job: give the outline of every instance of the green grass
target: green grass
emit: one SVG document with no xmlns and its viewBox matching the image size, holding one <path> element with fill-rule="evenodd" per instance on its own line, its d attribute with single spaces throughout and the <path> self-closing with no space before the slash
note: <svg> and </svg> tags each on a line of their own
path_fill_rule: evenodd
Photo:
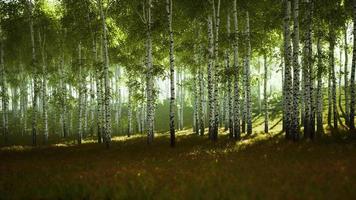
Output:
<svg viewBox="0 0 356 200">
<path fill-rule="evenodd" d="M 242 141 L 237 142 L 229 140 L 225 132 L 221 135 L 215 144 L 206 138 L 191 134 L 191 129 L 178 132 L 177 147 L 173 149 L 169 147 L 169 138 L 168 134 L 157 135 L 153 144 L 148 147 L 145 136 L 136 135 L 130 138 L 124 137 L 114 137 L 111 149 L 105 149 L 104 145 L 96 144 L 95 138 L 85 140 L 83 144 L 79 146 L 75 144 L 75 136 L 65 140 L 55 135 L 50 136 L 50 146 L 31 147 L 27 145 L 31 140 L 31 136 L 19 137 L 10 135 L 10 140 L 17 145 L 0 148 L 0 200 L 5 199 L 356 199 L 356 133 L 347 132 L 342 125 L 337 131 L 325 126 L 325 136 L 317 141 L 301 141 L 296 143 L 285 140 L 283 136 L 280 115 L 278 113 L 269 120 L 270 134 L 263 134 L 264 125 L 262 115 L 254 116 L 253 121 L 254 134 L 250 136 L 243 135 Z M 327 101 L 324 101 L 324 124 L 327 120 Z M 42 144 L 40 135 L 38 144 Z"/>
<path fill-rule="evenodd" d="M 218 142 L 212 143 L 207 138 L 189 134 L 191 130 L 180 132 L 177 140 L 177 147 L 173 149 L 169 147 L 168 135 L 158 136 L 152 145 L 148 146 L 144 137 L 137 136 L 129 139 L 124 137 L 116 138 L 111 148 L 107 150 L 101 145 L 93 143 L 87 143 L 80 146 L 65 144 L 34 148 L 26 146 L 3 147 L 0 152 L 0 199 L 181 199 L 356 199 L 356 141 L 343 133 L 326 136 L 318 141 L 303 141 L 296 143 L 285 141 L 282 134 L 278 134 L 279 126 L 269 134 L 256 134 L 251 137 L 246 137 L 238 143 L 230 141 L 226 135 L 220 137 Z"/>
</svg>

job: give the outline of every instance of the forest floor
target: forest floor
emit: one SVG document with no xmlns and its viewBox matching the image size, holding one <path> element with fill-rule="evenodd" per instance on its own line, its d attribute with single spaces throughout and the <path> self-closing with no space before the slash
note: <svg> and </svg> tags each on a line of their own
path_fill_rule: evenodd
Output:
<svg viewBox="0 0 356 200">
<path fill-rule="evenodd" d="M 88 142 L 79 146 L 67 143 L 41 147 L 17 146 L 0 148 L 0 199 L 356 199 L 356 139 L 348 137 L 349 133 L 343 132 L 327 136 L 317 141 L 301 141 L 296 143 L 284 140 L 279 128 L 269 134 L 262 134 L 254 133 L 251 137 L 244 136 L 242 141 L 236 142 L 229 140 L 227 135 L 220 136 L 218 142 L 213 143 L 206 138 L 191 134 L 191 130 L 182 131 L 178 133 L 176 148 L 169 148 L 169 137 L 165 134 L 156 137 L 153 144 L 148 146 L 145 137 L 141 136 L 115 138 L 110 149 L 105 149 L 103 145 Z"/>
</svg>

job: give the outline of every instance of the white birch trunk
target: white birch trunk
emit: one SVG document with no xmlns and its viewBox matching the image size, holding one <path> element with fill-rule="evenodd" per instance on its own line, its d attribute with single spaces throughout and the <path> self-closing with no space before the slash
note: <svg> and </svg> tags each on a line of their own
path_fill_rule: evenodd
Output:
<svg viewBox="0 0 356 200">
<path fill-rule="evenodd" d="M 3 131 L 4 143 L 7 144 L 8 144 L 8 132 L 9 134 L 8 127 L 8 98 L 6 80 L 6 76 L 4 58 L 4 46 L 3 41 L 0 40 L 0 58 L 1 76 L 1 90 L 2 108 L 3 126 Z"/>
<path fill-rule="evenodd" d="M 247 129 L 247 133 L 248 135 L 252 134 L 252 116 L 251 103 L 252 105 L 251 99 L 250 72 L 250 62 L 251 52 L 250 33 L 250 26 L 249 13 L 247 10 L 246 15 L 246 38 L 247 46 L 246 65 L 246 109 L 246 113 Z"/>
<path fill-rule="evenodd" d="M 103 73 L 104 77 L 104 113 L 105 111 L 104 117 L 105 121 L 104 126 L 104 141 L 108 149 L 110 147 L 111 139 L 111 121 L 110 100 L 110 95 L 111 97 L 110 90 L 109 67 L 109 60 L 108 45 L 107 34 L 106 17 L 104 13 L 102 0 L 98 0 L 99 4 L 102 27 L 103 35 L 103 52 L 104 68 Z"/>
<path fill-rule="evenodd" d="M 299 107 L 300 99 L 300 75 L 299 54 L 299 0 L 294 0 L 293 3 L 294 3 L 293 8 L 293 13 L 292 11 L 294 25 L 293 32 L 293 105 L 292 122 L 292 126 L 291 135 L 294 140 L 299 140 L 299 113 L 300 105 Z"/>
<path fill-rule="evenodd" d="M 345 116 L 346 124 L 349 125 L 349 119 L 350 115 L 349 112 L 350 108 L 349 103 L 349 91 L 348 78 L 349 74 L 348 69 L 348 45 L 347 36 L 348 38 L 347 29 L 347 25 L 345 25 L 344 36 L 344 55 L 345 59 L 344 60 L 344 90 L 345 112 Z"/>
<path fill-rule="evenodd" d="M 34 34 L 33 21 L 33 9 L 32 0 L 28 0 L 29 12 L 30 12 L 29 17 L 30 34 L 31 42 L 32 55 L 32 59 L 31 63 L 34 70 L 33 85 L 33 106 L 32 125 L 32 144 L 35 146 L 37 143 L 37 125 L 38 99 L 38 78 L 36 65 L 37 65 L 36 53 L 35 42 Z"/>
<path fill-rule="evenodd" d="M 174 120 L 175 110 L 175 86 L 174 73 L 175 75 L 174 63 L 175 59 L 174 58 L 174 38 L 172 24 L 172 14 L 173 8 L 172 10 L 173 4 L 173 0 L 166 0 L 166 7 L 168 22 L 168 28 L 170 44 L 169 47 L 170 67 L 170 112 L 169 116 L 170 122 L 170 144 L 173 148 L 175 145 L 175 124 Z"/>
<path fill-rule="evenodd" d="M 323 85 L 322 78 L 323 70 L 322 55 L 321 40 L 319 35 L 317 42 L 317 57 L 318 61 L 317 68 L 317 137 L 320 138 L 324 131 L 323 126 Z"/>
<path fill-rule="evenodd" d="M 219 84 L 219 75 L 218 71 L 219 67 L 219 36 L 220 16 L 220 8 L 221 0 L 218 0 L 217 10 L 216 8 L 215 10 L 215 4 L 213 0 L 214 23 L 215 21 L 215 31 L 214 56 L 215 71 L 214 76 L 214 99 L 215 109 L 214 116 L 215 114 L 214 125 L 214 130 L 212 140 L 215 141 L 218 139 L 219 125 L 219 90 L 218 92 Z"/>
<path fill-rule="evenodd" d="M 234 76 L 234 86 L 233 113 L 234 111 L 233 122 L 234 126 L 233 128 L 234 136 L 235 140 L 240 138 L 240 105 L 239 84 L 239 62 L 238 57 L 239 59 L 238 50 L 238 27 L 237 6 L 237 0 L 234 0 L 233 4 L 234 30 L 234 39 L 233 43 L 234 53 L 234 64 L 233 68 Z"/>
<path fill-rule="evenodd" d="M 79 76 L 78 81 L 79 79 L 78 86 L 78 91 L 79 95 L 78 100 L 78 122 L 78 131 L 77 140 L 78 144 L 82 144 L 83 130 L 83 91 L 82 65 L 81 47 L 81 43 L 79 43 L 78 48 L 78 58 L 79 72 Z"/>
<path fill-rule="evenodd" d="M 147 9 L 147 24 L 146 22 L 147 28 L 147 80 L 147 143 L 150 144 L 153 142 L 154 132 L 154 94 L 153 71 L 152 50 L 152 45 L 151 28 L 152 18 L 151 14 L 152 0 L 148 0 Z"/>
<path fill-rule="evenodd" d="M 269 129 L 268 120 L 269 120 L 268 111 L 268 97 L 267 90 L 268 74 L 267 57 L 265 53 L 264 58 L 264 132 L 267 133 L 268 133 Z"/>
<path fill-rule="evenodd" d="M 214 49 L 213 30 L 213 25 L 212 18 L 209 14 L 208 19 L 208 27 L 209 53 L 209 57 L 208 70 L 207 68 L 208 74 L 208 104 L 209 110 L 208 108 L 209 126 L 209 138 L 213 138 L 212 137 L 214 133 L 215 119 L 214 111 L 215 112 L 214 96 L 213 73 L 213 65 Z"/>
<path fill-rule="evenodd" d="M 290 131 L 291 127 L 291 123 L 292 101 L 292 86 L 291 65 L 291 54 L 290 33 L 290 18 L 291 4 L 289 0 L 285 0 L 284 3 L 285 8 L 284 19 L 284 58 L 285 62 L 284 73 L 284 110 L 285 126 L 284 128 L 286 132 L 286 137 L 287 139 L 291 139 Z"/>
<path fill-rule="evenodd" d="M 48 110 L 47 101 L 47 72 L 46 63 L 45 44 L 45 35 L 43 38 L 43 42 L 42 40 L 40 32 L 39 33 L 39 44 L 41 45 L 42 67 L 43 78 L 42 83 L 42 101 L 43 111 L 43 115 L 44 131 L 43 129 L 44 137 L 44 144 L 47 144 L 48 142 L 48 113 L 47 108 Z"/>
</svg>

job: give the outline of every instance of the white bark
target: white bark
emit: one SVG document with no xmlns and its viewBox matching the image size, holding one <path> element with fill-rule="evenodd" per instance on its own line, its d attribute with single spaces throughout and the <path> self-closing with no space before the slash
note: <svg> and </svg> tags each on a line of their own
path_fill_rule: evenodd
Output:
<svg viewBox="0 0 356 200">
<path fill-rule="evenodd" d="M 147 64 L 147 97 L 147 143 L 150 144 L 153 142 L 154 132 L 154 94 L 153 71 L 152 50 L 152 45 L 151 28 L 152 18 L 151 14 L 152 0 L 148 0 L 147 9 L 147 23 L 146 21 L 147 29 Z"/>
<path fill-rule="evenodd" d="M 236 0 L 234 0 L 233 5 L 234 25 L 234 40 L 233 44 L 234 52 L 234 64 L 233 68 L 234 74 L 234 101 L 233 110 L 234 114 L 233 119 L 234 129 L 233 127 L 234 136 L 235 140 L 240 138 L 240 102 L 239 97 L 240 99 L 239 90 L 239 70 L 238 57 L 239 59 L 238 50 L 238 26 L 237 9 Z"/>
<path fill-rule="evenodd" d="M 104 68 L 103 73 L 104 77 L 104 107 L 105 113 L 104 117 L 105 121 L 104 126 L 104 135 L 103 135 L 106 146 L 108 148 L 110 147 L 111 139 L 111 121 L 110 100 L 110 96 L 111 98 L 110 89 L 109 68 L 109 60 L 108 45 L 107 34 L 106 17 L 103 9 L 103 5 L 102 0 L 99 0 L 100 15 L 101 17 L 103 36 L 103 52 Z"/>
<path fill-rule="evenodd" d="M 231 70 L 230 61 L 230 47 L 229 45 L 226 51 L 226 66 L 227 74 L 226 72 L 227 80 L 227 90 L 228 94 L 227 96 L 228 106 L 227 104 L 228 109 L 227 113 L 228 119 L 227 119 L 229 131 L 229 136 L 231 140 L 234 136 L 233 125 L 233 107 L 232 86 L 233 80 L 232 82 L 233 75 L 230 74 Z M 230 30 L 231 25 L 230 24 L 230 14 L 228 14 L 227 17 L 227 34 L 229 39 L 231 34 L 231 28 Z"/>
<path fill-rule="evenodd" d="M 38 92 L 39 94 L 38 87 L 38 74 L 36 66 L 37 64 L 36 54 L 35 43 L 34 33 L 33 22 L 33 9 L 32 0 L 28 0 L 29 12 L 30 12 L 29 16 L 30 36 L 31 40 L 32 58 L 32 67 L 34 68 L 33 87 L 33 106 L 32 125 L 32 144 L 35 145 L 37 144 L 37 125 L 38 99 Z"/>
<path fill-rule="evenodd" d="M 208 29 L 209 53 L 209 57 L 208 70 L 207 68 L 208 74 L 208 104 L 209 110 L 208 108 L 209 126 L 209 136 L 211 139 L 214 132 L 215 120 L 215 116 L 214 114 L 215 110 L 214 99 L 213 70 L 213 65 L 214 49 L 213 30 L 213 25 L 212 18 L 209 14 L 208 19 Z"/>
<path fill-rule="evenodd" d="M 345 56 L 344 65 L 344 87 L 345 111 L 345 116 L 346 124 L 349 125 L 349 119 L 350 115 L 349 112 L 350 108 L 349 103 L 349 95 L 348 74 L 349 76 L 348 69 L 348 46 L 347 35 L 348 37 L 347 30 L 347 25 L 345 26 L 344 35 L 344 58 Z"/>
<path fill-rule="evenodd" d="M 317 136 L 320 137 L 323 132 L 323 88 L 322 75 L 323 71 L 322 54 L 321 42 L 320 35 L 317 41 L 317 54 L 318 58 L 317 75 L 317 118 Z"/>
<path fill-rule="evenodd" d="M 170 44 L 169 47 L 170 67 L 170 112 L 169 116 L 170 122 L 170 143 L 173 148 L 175 145 L 175 125 L 174 121 L 175 109 L 175 86 L 174 73 L 175 75 L 174 63 L 175 59 L 174 58 L 174 38 L 172 24 L 172 14 L 173 8 L 172 10 L 173 4 L 173 0 L 166 0 L 166 7 L 168 22 L 168 28 Z"/>
<path fill-rule="evenodd" d="M 215 4 L 213 0 L 214 23 L 215 21 L 215 31 L 214 56 L 215 71 L 214 76 L 214 103 L 215 109 L 214 116 L 215 114 L 214 125 L 214 130 L 212 140 L 216 141 L 218 137 L 219 125 L 219 89 L 218 91 L 219 85 L 219 75 L 218 71 L 219 67 L 219 36 L 220 16 L 220 8 L 221 0 L 218 0 L 217 10 L 216 8 L 215 10 Z"/>
<path fill-rule="evenodd" d="M 79 76 L 78 81 L 79 79 L 78 86 L 78 91 L 79 95 L 78 102 L 78 112 L 79 110 L 78 119 L 78 131 L 77 140 L 78 144 L 80 144 L 82 143 L 83 131 L 83 85 L 82 64 L 81 47 L 81 43 L 79 43 L 78 48 L 78 58 L 79 72 Z"/>
<path fill-rule="evenodd" d="M 3 125 L 3 129 L 4 143 L 7 144 L 8 142 L 8 100 L 7 87 L 6 80 L 6 76 L 4 58 L 4 45 L 0 37 L 0 58 L 1 76 L 1 90 L 2 108 Z"/>
<path fill-rule="evenodd" d="M 292 124 L 291 137 L 295 140 L 299 140 L 299 121 L 300 105 L 299 107 L 300 99 L 300 75 L 299 54 L 299 0 L 294 0 L 293 11 L 292 13 L 293 15 L 294 28 L 293 29 L 293 107 L 292 120 Z"/>
<path fill-rule="evenodd" d="M 252 134 L 252 115 L 251 104 L 252 104 L 251 100 L 250 73 L 250 62 L 251 52 L 250 33 L 250 26 L 249 13 L 247 10 L 246 15 L 246 38 L 247 46 L 246 65 L 246 83 L 245 81 L 246 87 L 246 113 L 247 129 L 247 133 L 248 135 Z"/>
<path fill-rule="evenodd" d="M 284 70 L 284 112 L 285 126 L 284 128 L 286 132 L 286 138 L 289 139 L 291 138 L 290 131 L 291 127 L 291 123 L 292 101 L 292 91 L 291 93 L 292 86 L 291 65 L 291 54 L 290 33 L 290 17 L 291 5 L 289 0 L 284 0 L 285 13 L 284 14 L 284 60 L 285 65 Z"/>
<path fill-rule="evenodd" d="M 267 133 L 268 133 L 269 129 L 268 120 L 268 97 L 267 90 L 268 74 L 267 58 L 265 54 L 264 57 L 264 132 Z"/>
<path fill-rule="evenodd" d="M 39 31 L 39 44 L 41 45 L 42 67 L 43 78 L 42 83 L 42 98 L 43 114 L 44 131 L 43 129 L 44 136 L 44 144 L 47 144 L 48 142 L 48 113 L 47 108 L 48 110 L 47 101 L 47 72 L 46 63 L 45 44 L 45 37 L 43 37 L 43 41 L 42 42 L 41 34 Z"/>
</svg>

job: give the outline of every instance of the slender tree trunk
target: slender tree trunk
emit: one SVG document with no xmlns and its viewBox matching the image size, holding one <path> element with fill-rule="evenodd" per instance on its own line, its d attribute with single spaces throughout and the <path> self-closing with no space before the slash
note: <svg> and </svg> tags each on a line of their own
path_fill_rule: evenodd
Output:
<svg viewBox="0 0 356 200">
<path fill-rule="evenodd" d="M 116 94 L 118 95 L 117 99 L 116 112 L 116 120 L 115 120 L 117 124 L 117 131 L 121 131 L 119 130 L 120 128 L 121 120 L 122 104 L 122 99 L 121 90 L 119 86 L 117 86 L 116 89 Z M 117 69 L 117 80 L 119 84 L 121 80 L 121 69 L 119 66 Z"/>
<path fill-rule="evenodd" d="M 177 84 L 178 86 L 177 91 L 177 95 L 176 97 L 178 102 L 176 103 L 178 104 L 177 109 L 178 113 L 177 114 L 178 119 L 177 122 L 177 126 L 178 130 L 179 130 L 183 129 L 181 127 L 181 97 L 180 99 L 181 95 L 181 84 L 182 86 L 181 79 L 181 73 L 179 67 L 176 74 L 177 80 Z"/>
<path fill-rule="evenodd" d="M 304 91 L 304 95 L 303 99 L 304 105 L 304 118 L 303 122 L 304 130 L 304 138 L 310 138 L 310 129 L 309 131 L 310 119 L 310 88 L 309 75 L 310 77 L 309 68 L 309 63 L 307 41 L 305 41 L 303 52 L 303 73 Z"/>
<path fill-rule="evenodd" d="M 42 61 L 43 80 L 42 85 L 42 102 L 43 110 L 44 136 L 44 144 L 47 144 L 48 142 L 48 123 L 47 98 L 47 73 L 46 64 L 45 45 L 45 35 L 42 42 L 42 40 L 40 32 L 39 33 L 39 43 L 42 47 L 41 46 L 42 53 L 41 51 Z"/>
<path fill-rule="evenodd" d="M 328 65 L 328 86 L 327 90 L 328 94 L 327 92 L 328 98 L 328 124 L 331 128 L 332 114 L 332 88 L 331 71 L 331 67 L 332 66 Z"/>
<path fill-rule="evenodd" d="M 106 20 L 106 16 L 104 15 L 103 6 L 102 0 L 99 0 L 99 5 L 102 24 L 103 34 L 103 49 L 104 71 L 103 69 L 104 75 L 104 105 L 105 113 L 104 120 L 105 118 L 104 129 L 104 141 L 106 145 L 107 149 L 108 148 L 110 147 L 111 137 L 111 121 L 110 100 L 110 96 L 111 96 L 110 92 L 109 65 L 109 59 L 108 46 L 107 33 Z"/>
<path fill-rule="evenodd" d="M 286 99 L 285 82 L 285 66 L 283 60 L 285 60 L 285 56 L 286 52 L 285 51 L 281 49 L 281 60 L 282 60 L 281 64 L 281 68 L 282 86 L 282 109 L 283 107 L 282 116 L 282 132 L 285 132 L 286 130 L 286 111 L 285 113 L 286 107 Z M 284 44 L 285 46 L 285 42 L 286 42 L 284 38 Z M 286 47 L 282 47 L 284 48 Z"/>
<path fill-rule="evenodd" d="M 180 125 L 180 129 L 183 130 L 184 128 L 184 109 L 185 103 L 184 105 L 185 96 L 184 83 L 185 78 L 183 68 L 181 72 L 181 76 L 180 93 L 180 119 L 179 121 Z"/>
<path fill-rule="evenodd" d="M 338 127 L 338 123 L 337 119 L 338 115 L 337 111 L 337 107 L 336 88 L 336 84 L 335 68 L 334 57 L 335 41 L 334 37 L 335 37 L 333 32 L 331 32 L 329 44 L 329 61 L 331 72 L 330 70 L 331 76 L 332 86 L 331 90 L 332 100 L 332 106 L 333 124 L 333 128 L 337 129 Z"/>
<path fill-rule="evenodd" d="M 219 41 L 219 36 L 220 16 L 220 0 L 218 0 L 218 6 L 216 11 L 215 6 L 214 0 L 213 3 L 214 20 L 215 24 L 215 34 L 214 53 L 214 62 L 215 66 L 214 81 L 214 99 L 215 109 L 214 116 L 215 114 L 214 125 L 214 130 L 212 140 L 215 141 L 218 139 L 219 121 L 219 93 L 218 89 L 219 79 L 219 73 L 217 73 L 219 68 Z"/>
<path fill-rule="evenodd" d="M 342 75 L 343 71 L 342 66 L 343 68 L 342 57 L 342 47 L 340 44 L 339 49 L 340 47 L 339 56 L 339 65 L 338 78 L 337 82 L 338 80 L 338 91 L 339 89 L 338 98 L 338 103 L 340 107 L 340 111 L 341 110 L 343 109 L 341 105 L 342 97 L 342 84 L 341 86 L 342 82 Z"/>
<path fill-rule="evenodd" d="M 68 119 L 69 123 L 68 130 L 68 134 L 70 137 L 73 133 L 73 111 L 71 110 L 68 111 L 69 113 Z M 69 97 L 73 97 L 73 92 L 72 87 L 69 83 L 68 86 L 68 93 L 69 91 L 68 95 Z"/>
<path fill-rule="evenodd" d="M 212 18 L 209 14 L 208 19 L 208 29 L 209 53 L 209 57 L 208 70 L 207 68 L 208 74 L 208 102 L 209 108 L 208 112 L 209 118 L 209 138 L 213 138 L 212 137 L 214 133 L 215 121 L 215 114 L 214 116 L 215 108 L 214 99 L 213 70 L 213 65 L 214 49 L 213 30 L 213 25 Z"/>
<path fill-rule="evenodd" d="M 170 48 L 169 52 L 170 60 L 170 112 L 169 116 L 170 120 L 170 143 L 171 147 L 175 147 L 175 124 L 174 120 L 175 112 L 175 86 L 174 73 L 175 75 L 174 63 L 175 59 L 174 58 L 174 38 L 172 24 L 172 8 L 173 0 L 166 0 L 166 7 L 168 22 L 168 27 L 170 42 Z"/>
<path fill-rule="evenodd" d="M 232 72 L 230 64 L 230 46 L 228 46 L 226 52 L 226 73 L 225 73 L 227 77 L 227 88 L 228 96 L 227 94 L 228 107 L 227 105 L 228 109 L 227 115 L 228 117 L 227 123 L 228 121 L 229 135 L 230 139 L 233 139 L 234 137 L 234 130 L 233 121 L 234 123 L 233 116 L 233 108 L 232 83 L 233 83 L 232 79 L 233 77 L 230 72 Z M 230 13 L 228 13 L 227 18 L 227 29 L 228 41 L 230 44 L 230 40 L 229 39 L 231 34 L 230 25 Z"/>
<path fill-rule="evenodd" d="M 247 134 L 250 135 L 252 134 L 252 116 L 251 103 L 252 105 L 251 99 L 250 72 L 250 62 L 251 52 L 250 33 L 250 26 L 249 13 L 247 10 L 246 15 L 246 21 L 247 19 L 246 26 L 246 38 L 247 46 L 246 65 L 246 109 L 247 130 Z"/>
<path fill-rule="evenodd" d="M 314 90 L 315 86 L 314 68 L 313 61 L 313 49 L 312 51 L 313 44 L 312 40 L 313 38 L 312 34 L 313 20 L 314 4 L 314 0 L 310 0 L 309 2 L 308 9 L 308 27 L 307 25 L 308 31 L 308 53 L 309 73 L 309 84 L 310 90 L 309 88 L 310 94 L 309 93 L 310 103 L 310 116 L 309 123 L 310 138 L 314 140 L 315 134 L 315 114 L 316 110 L 315 99 L 315 94 Z"/>
<path fill-rule="evenodd" d="M 200 132 L 199 135 L 203 136 L 204 134 L 205 124 L 203 107 L 204 101 L 203 97 L 204 93 L 203 76 L 203 72 L 202 67 L 199 67 L 198 79 L 199 91 L 199 102 L 198 107 L 199 125 L 200 125 L 199 128 Z"/>
<path fill-rule="evenodd" d="M 90 120 L 90 136 L 92 137 L 94 136 L 95 124 L 95 106 L 92 105 L 95 105 L 95 88 L 94 90 L 95 80 L 94 72 L 91 72 L 90 75 L 90 104 L 89 108 Z M 93 66 L 93 69 L 95 69 L 95 66 Z"/>
<path fill-rule="evenodd" d="M 355 38 L 356 32 L 356 0 L 353 0 L 353 31 L 354 35 L 353 40 L 353 49 L 352 66 L 351 71 L 350 90 L 351 101 L 350 104 L 350 129 L 353 130 L 355 129 L 355 124 L 354 120 L 355 116 L 355 107 L 356 99 L 355 80 L 356 61 L 356 36 Z"/>
<path fill-rule="evenodd" d="M 257 98 L 258 104 L 258 115 L 261 114 L 262 114 L 262 106 L 261 89 L 261 66 L 260 59 L 258 56 L 257 61 L 258 59 L 257 68 L 258 75 L 257 80 L 257 92 L 258 100 Z"/>
<path fill-rule="evenodd" d="M 83 94 L 83 85 L 82 64 L 81 47 L 81 43 L 79 43 L 78 48 L 78 55 L 79 73 L 79 80 L 78 91 L 79 95 L 78 102 L 78 112 L 79 110 L 78 119 L 78 131 L 77 140 L 78 144 L 80 144 L 82 143 L 83 131 Z"/>
<path fill-rule="evenodd" d="M 103 125 L 103 119 L 102 112 L 103 114 L 102 105 L 102 84 L 102 73 L 99 66 L 99 68 L 97 70 L 96 86 L 97 106 L 97 131 L 98 143 L 102 143 Z"/>
<path fill-rule="evenodd" d="M 243 63 L 243 87 L 241 103 L 242 123 L 241 121 L 242 125 L 241 129 L 242 133 L 245 133 L 246 131 L 246 115 L 247 117 L 246 108 L 246 70 L 246 58 L 245 56 Z"/>
<path fill-rule="evenodd" d="M 33 85 L 33 106 L 32 125 L 32 144 L 35 146 L 37 143 L 37 120 L 38 104 L 37 106 L 38 98 L 38 81 L 37 62 L 36 55 L 35 40 L 34 36 L 33 19 L 33 9 L 32 0 L 28 0 L 29 11 L 30 11 L 29 17 L 30 35 L 31 40 L 32 58 L 32 66 L 34 70 Z"/>
<path fill-rule="evenodd" d="M 340 44 L 339 59 L 339 63 L 338 80 L 338 106 L 340 110 L 341 113 L 345 114 L 345 111 L 343 110 L 342 101 L 342 77 L 343 71 L 342 73 L 343 69 L 342 56 L 343 51 L 342 53 L 342 47 Z M 344 115 L 343 116 L 345 119 L 345 123 L 346 121 L 346 116 Z"/>
<path fill-rule="evenodd" d="M 1 90 L 2 106 L 3 124 L 3 129 L 4 143 L 7 144 L 8 144 L 8 102 L 8 98 L 6 82 L 6 76 L 4 58 L 4 45 L 2 41 L 0 39 L 0 58 L 1 76 Z"/>
<path fill-rule="evenodd" d="M 84 70 L 83 85 L 83 100 L 82 104 L 83 114 L 83 137 L 86 137 L 88 133 L 88 97 L 87 80 L 86 73 Z"/>
<path fill-rule="evenodd" d="M 292 124 L 291 137 L 295 140 L 299 140 L 299 118 L 300 88 L 300 75 L 299 54 L 299 18 L 299 0 L 294 0 L 293 3 L 294 3 L 292 12 L 294 25 L 293 32 L 293 86 L 293 107 L 292 120 Z"/>
<path fill-rule="evenodd" d="M 269 128 L 268 121 L 268 97 L 267 90 L 268 74 L 267 57 L 265 53 L 264 55 L 264 113 L 264 132 L 267 133 L 268 133 Z"/>
<path fill-rule="evenodd" d="M 193 108 L 194 119 L 193 124 L 193 132 L 195 132 L 198 136 L 199 134 L 199 120 L 198 103 L 199 99 L 198 88 L 198 77 L 197 79 L 198 74 L 195 72 L 193 75 L 193 80 L 194 84 L 193 89 L 194 97 L 193 101 L 193 105 L 194 103 Z"/>
<path fill-rule="evenodd" d="M 347 25 L 345 25 L 344 36 L 344 58 L 345 56 L 344 65 L 344 91 L 345 97 L 344 95 L 345 101 L 345 120 L 347 125 L 350 125 L 349 121 L 350 123 L 349 116 L 350 118 L 349 110 L 350 106 L 349 105 L 349 98 L 348 91 L 349 93 L 348 87 L 349 89 L 348 80 L 348 75 L 349 77 L 348 68 L 348 45 L 347 36 L 348 38 L 347 31 Z"/>
<path fill-rule="evenodd" d="M 305 18 L 305 22 L 307 25 L 307 29 L 305 33 L 305 37 L 303 53 L 304 53 L 303 58 L 304 63 L 303 67 L 304 89 L 304 103 L 305 101 L 304 110 L 305 115 L 304 118 L 304 138 L 313 138 L 314 133 L 313 117 L 314 119 L 313 108 L 313 83 L 312 72 L 313 74 L 312 65 L 312 3 L 308 1 L 308 7 L 307 12 Z"/>
<path fill-rule="evenodd" d="M 11 97 L 12 111 L 13 119 L 16 120 L 17 120 L 17 116 L 18 104 L 18 90 L 17 86 L 13 87 L 11 89 Z"/>
<path fill-rule="evenodd" d="M 27 85 L 28 85 L 27 77 L 25 73 L 21 73 L 22 81 L 20 88 L 20 97 L 21 121 L 22 128 L 21 132 L 21 136 L 22 136 L 26 135 L 27 131 L 27 107 L 28 89 Z M 23 70 L 23 65 L 21 65 L 21 69 Z"/>
<path fill-rule="evenodd" d="M 144 98 L 143 99 L 141 103 L 142 103 L 141 114 L 141 134 L 143 134 L 145 130 L 146 124 L 146 120 L 145 120 L 147 115 L 146 113 L 147 105 L 145 105 L 146 103 L 145 99 L 147 99 L 147 93 L 144 91 L 146 91 L 145 84 L 142 84 L 141 91 L 143 95 Z M 143 83 L 145 79 L 145 78 L 143 75 L 142 80 Z"/>
<path fill-rule="evenodd" d="M 234 40 L 233 44 L 234 52 L 234 64 L 233 68 L 234 78 L 234 100 L 233 98 L 234 103 L 233 107 L 234 117 L 233 121 L 234 126 L 233 130 L 235 139 L 240 139 L 240 105 L 239 84 L 239 66 L 238 61 L 239 63 L 238 57 L 239 59 L 238 50 L 238 28 L 237 7 L 237 0 L 234 0 L 233 5 L 234 25 Z"/>
<path fill-rule="evenodd" d="M 129 88 L 128 95 L 128 132 L 127 136 L 130 137 L 131 137 L 132 131 L 132 90 L 131 92 L 132 88 Z"/>
<path fill-rule="evenodd" d="M 317 45 L 317 57 L 318 61 L 317 70 L 317 137 L 320 138 L 324 131 L 323 126 L 323 84 L 322 79 L 323 69 L 322 52 L 321 41 L 320 36 L 318 36 Z"/>
<path fill-rule="evenodd" d="M 60 77 L 61 95 L 61 101 L 62 121 L 63 137 L 66 138 L 68 137 L 67 123 L 67 91 L 66 84 L 64 80 L 65 75 L 64 72 L 64 66 L 65 68 L 64 61 L 64 52 L 62 52 L 61 62 L 60 71 Z"/>
<path fill-rule="evenodd" d="M 291 93 L 292 86 L 291 65 L 291 54 L 290 33 L 290 18 L 291 4 L 289 0 L 285 0 L 284 2 L 285 6 L 284 27 L 284 58 L 285 62 L 284 77 L 284 96 L 285 94 L 284 103 L 284 107 L 285 125 L 286 137 L 287 139 L 291 139 L 291 132 L 290 134 L 291 127 L 291 123 L 292 101 L 292 91 Z"/>
<path fill-rule="evenodd" d="M 147 143 L 150 144 L 153 142 L 154 126 L 153 121 L 154 123 L 154 93 L 153 89 L 154 85 L 153 80 L 153 73 L 152 69 L 153 65 L 152 60 L 152 48 L 151 27 L 151 11 L 152 1 L 148 0 L 147 11 Z"/>
</svg>

